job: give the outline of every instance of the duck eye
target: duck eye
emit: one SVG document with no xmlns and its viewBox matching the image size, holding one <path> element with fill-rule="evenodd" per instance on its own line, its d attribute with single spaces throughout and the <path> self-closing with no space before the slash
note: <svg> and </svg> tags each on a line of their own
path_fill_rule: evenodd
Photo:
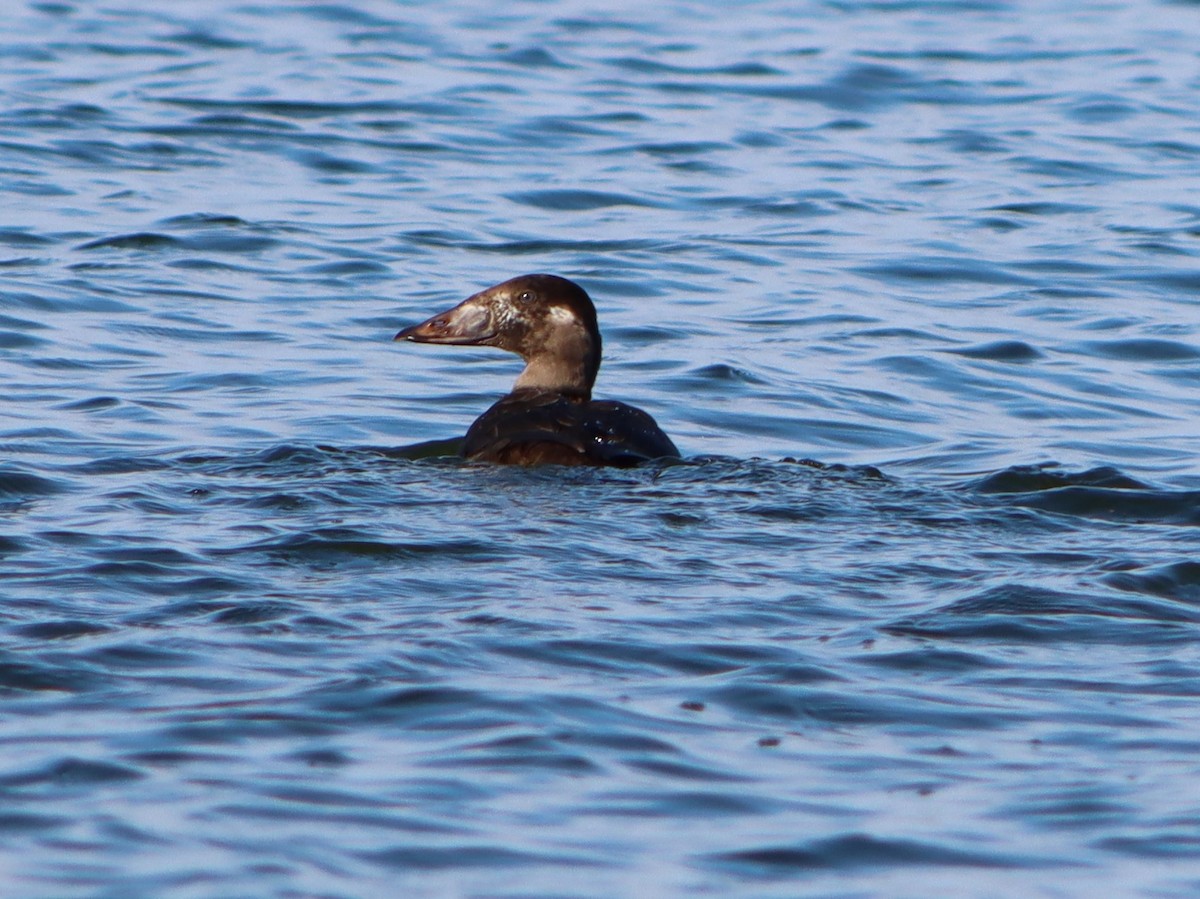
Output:
<svg viewBox="0 0 1200 899">
<path fill-rule="evenodd" d="M 523 291 L 518 298 L 519 302 L 524 303 L 531 303 L 534 299 L 534 294 L 529 291 Z"/>
</svg>

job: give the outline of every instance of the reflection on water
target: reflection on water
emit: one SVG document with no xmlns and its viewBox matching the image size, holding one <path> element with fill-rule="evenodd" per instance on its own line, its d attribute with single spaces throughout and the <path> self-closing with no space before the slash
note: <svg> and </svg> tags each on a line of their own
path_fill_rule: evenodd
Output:
<svg viewBox="0 0 1200 899">
<path fill-rule="evenodd" d="M 248 5 L 207 0 L 186 9 L 31 2 L 9 16 L 0 65 L 10 101 L 0 113 L 1 372 L 0 547 L 4 586 L 0 672 L 3 878 L 22 894 L 519 895 L 894 893 L 898 877 L 933 891 L 1191 894 L 1195 883 L 1196 627 L 1200 594 L 1197 288 L 1196 7 L 1143 0 L 1105 6 L 970 2 L 843 3 L 589 7 L 565 0 L 494 10 L 473 4 Z M 597 300 L 607 353 L 596 392 L 650 410 L 688 458 L 627 471 L 521 470 L 460 463 L 452 442 L 513 381 L 516 360 L 485 349 L 438 354 L 389 342 L 398 327 L 491 283 L 531 270 L 577 278 Z"/>
</svg>

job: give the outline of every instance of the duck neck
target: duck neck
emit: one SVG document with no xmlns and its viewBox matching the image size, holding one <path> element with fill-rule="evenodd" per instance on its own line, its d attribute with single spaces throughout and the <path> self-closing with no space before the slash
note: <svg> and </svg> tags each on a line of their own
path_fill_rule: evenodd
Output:
<svg viewBox="0 0 1200 899">
<path fill-rule="evenodd" d="M 600 363 L 600 335 L 591 333 L 581 326 L 557 329 L 552 335 L 540 342 L 535 351 L 522 353 L 527 365 L 514 385 L 514 389 L 532 389 L 554 391 L 589 398 Z"/>
<path fill-rule="evenodd" d="M 590 399 L 594 370 L 589 371 L 586 360 L 570 360 L 559 357 L 540 356 L 527 361 L 525 368 L 514 384 L 514 390 L 528 389 L 555 392 L 579 396 L 585 399 Z"/>
</svg>

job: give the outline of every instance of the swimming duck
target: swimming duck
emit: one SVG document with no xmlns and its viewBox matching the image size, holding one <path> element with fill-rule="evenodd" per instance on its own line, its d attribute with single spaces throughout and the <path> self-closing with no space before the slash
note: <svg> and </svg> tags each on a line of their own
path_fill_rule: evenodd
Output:
<svg viewBox="0 0 1200 899">
<path fill-rule="evenodd" d="M 601 340 L 594 303 L 580 286 L 567 279 L 549 274 L 530 274 L 504 281 L 421 323 L 401 330 L 394 339 L 421 343 L 497 347 L 520 355 L 526 363 L 511 392 L 482 414 L 468 429 L 461 452 L 466 459 L 508 464 L 558 464 L 627 467 L 657 457 L 678 457 L 680 452 L 647 412 L 617 401 L 592 401 L 591 392 L 601 361 Z"/>
</svg>

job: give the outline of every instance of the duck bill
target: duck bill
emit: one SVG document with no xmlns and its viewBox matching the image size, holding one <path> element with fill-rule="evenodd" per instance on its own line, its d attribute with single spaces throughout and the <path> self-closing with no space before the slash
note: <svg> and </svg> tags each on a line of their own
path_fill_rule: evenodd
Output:
<svg viewBox="0 0 1200 899">
<path fill-rule="evenodd" d="M 403 329 L 395 336 L 394 340 L 406 340 L 421 343 L 455 345 L 477 345 L 492 339 L 496 334 L 488 309 L 473 297 L 451 309 L 437 314 L 422 323 Z"/>
</svg>

